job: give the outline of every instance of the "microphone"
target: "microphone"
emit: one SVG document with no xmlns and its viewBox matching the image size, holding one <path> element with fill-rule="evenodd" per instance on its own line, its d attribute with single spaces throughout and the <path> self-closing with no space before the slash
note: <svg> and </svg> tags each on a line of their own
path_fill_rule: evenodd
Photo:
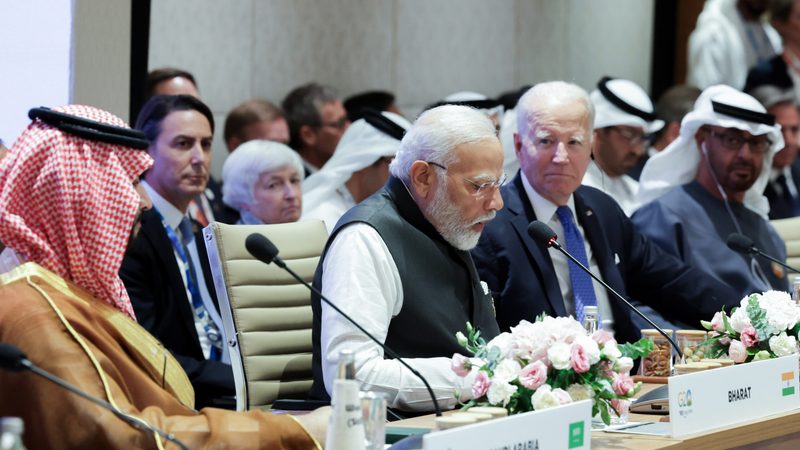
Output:
<svg viewBox="0 0 800 450">
<path fill-rule="evenodd" d="M 800 273 L 800 270 L 797 269 L 763 252 L 755 246 L 753 240 L 747 236 L 739 233 L 731 233 L 726 240 L 726 244 L 730 249 L 743 254 L 754 254 L 765 258 L 778 264 L 787 269 L 796 273 Z"/>
<path fill-rule="evenodd" d="M 408 369 L 418 378 L 423 382 L 432 400 L 436 416 L 441 416 L 442 413 L 437 400 L 430 385 L 423 375 L 413 368 L 402 358 L 392 350 L 366 330 L 352 318 L 327 298 L 317 289 L 308 283 L 289 267 L 285 263 L 278 255 L 278 249 L 267 237 L 258 233 L 252 233 L 246 238 L 245 247 L 250 254 L 266 264 L 273 263 L 285 270 L 296 280 L 318 296 L 323 301 L 383 349 L 385 353 L 399 362 Z"/>
<path fill-rule="evenodd" d="M 69 391 L 110 411 L 127 423 L 137 429 L 144 429 L 160 436 L 173 443 L 184 450 L 188 450 L 187 446 L 173 435 L 150 425 L 142 419 L 130 415 L 122 411 L 115 406 L 104 400 L 95 397 L 89 394 L 77 387 L 41 368 L 37 366 L 27 358 L 26 354 L 19 348 L 10 344 L 0 342 L 0 368 L 15 372 L 19 372 L 28 370 Z"/>
<path fill-rule="evenodd" d="M 549 226 L 539 220 L 535 220 L 528 225 L 528 234 L 536 241 L 545 243 L 548 248 L 552 247 L 558 250 L 566 256 L 579 267 L 588 274 L 596 281 L 602 285 L 605 289 L 622 302 L 666 338 L 672 346 L 680 358 L 684 357 L 679 347 L 672 338 L 660 327 L 647 317 L 626 299 L 593 273 L 572 255 L 562 247 L 562 246 L 557 240 L 557 236 Z"/>
</svg>

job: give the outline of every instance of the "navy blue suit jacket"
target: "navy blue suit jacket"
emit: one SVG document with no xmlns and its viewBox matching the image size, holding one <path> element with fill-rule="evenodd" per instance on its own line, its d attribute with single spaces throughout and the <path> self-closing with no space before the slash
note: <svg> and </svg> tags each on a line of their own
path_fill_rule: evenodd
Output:
<svg viewBox="0 0 800 450">
<path fill-rule="evenodd" d="M 723 306 L 737 304 L 740 298 L 732 289 L 701 271 L 693 269 L 665 252 L 634 230 L 633 224 L 611 197 L 594 188 L 581 185 L 574 194 L 576 214 L 599 266 L 604 281 L 626 298 L 638 298 L 669 318 L 676 317 L 699 328 L 699 320 L 710 320 Z M 494 297 L 498 323 L 502 332 L 524 319 L 532 322 L 541 312 L 555 317 L 568 315 L 549 253 L 544 243 L 534 241 L 527 233 L 527 227 L 536 217 L 523 186 L 520 172 L 511 182 L 500 188 L 505 206 L 485 228 L 478 245 L 472 252 L 481 279 L 487 283 Z M 617 338 L 621 342 L 638 339 L 642 319 L 633 320 L 633 313 L 609 293 Z"/>
<path fill-rule="evenodd" d="M 143 213 L 140 233 L 129 246 L 122 263 L 120 274 L 130 298 L 139 324 L 161 341 L 167 349 L 171 351 L 186 372 L 194 387 L 197 409 L 207 406 L 234 407 L 229 398 L 235 394 L 232 366 L 216 361 L 209 361 L 204 358 L 195 326 L 194 315 L 171 243 L 155 210 L 151 209 Z M 217 300 L 203 240 L 196 234 L 197 248 L 208 290 L 215 304 Z"/>
</svg>

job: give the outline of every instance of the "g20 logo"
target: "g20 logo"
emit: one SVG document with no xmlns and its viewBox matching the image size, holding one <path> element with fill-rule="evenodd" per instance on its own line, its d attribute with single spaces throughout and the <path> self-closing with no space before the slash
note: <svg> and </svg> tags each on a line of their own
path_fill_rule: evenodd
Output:
<svg viewBox="0 0 800 450">
<path fill-rule="evenodd" d="M 692 407 L 692 393 L 691 389 L 689 389 L 685 391 L 680 391 L 677 398 L 679 407 Z"/>
</svg>

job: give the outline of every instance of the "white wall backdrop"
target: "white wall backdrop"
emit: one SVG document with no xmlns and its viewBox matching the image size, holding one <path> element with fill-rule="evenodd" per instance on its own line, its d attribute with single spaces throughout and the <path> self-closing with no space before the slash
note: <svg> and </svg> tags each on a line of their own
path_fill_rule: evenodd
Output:
<svg viewBox="0 0 800 450">
<path fill-rule="evenodd" d="M 213 172 L 218 178 L 226 151 L 220 135 L 226 112 L 243 100 L 261 96 L 278 104 L 291 88 L 313 80 L 336 87 L 343 96 L 369 89 L 383 89 L 395 92 L 400 107 L 411 119 L 423 106 L 459 90 L 472 90 L 491 96 L 526 84 L 555 79 L 570 80 L 590 90 L 603 74 L 628 78 L 649 89 L 654 0 L 227 0 L 152 0 L 149 68 L 172 66 L 188 70 L 197 77 L 202 97 L 214 111 L 217 122 Z"/>
</svg>

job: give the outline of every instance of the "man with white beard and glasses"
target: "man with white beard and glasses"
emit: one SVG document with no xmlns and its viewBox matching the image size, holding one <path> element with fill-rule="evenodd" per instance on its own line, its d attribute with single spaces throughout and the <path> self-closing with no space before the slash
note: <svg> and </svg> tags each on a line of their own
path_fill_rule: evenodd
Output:
<svg viewBox="0 0 800 450">
<path fill-rule="evenodd" d="M 314 281 L 323 294 L 426 377 L 442 407 L 455 408 L 458 399 L 452 393 L 459 392 L 461 401 L 469 400 L 475 373 L 461 379 L 450 368 L 453 353 L 467 353 L 457 342 L 456 332 L 466 333 L 466 323 L 471 322 L 488 341 L 499 333 L 490 298 L 479 279 L 469 252 L 476 244 L 485 225 L 503 205 L 498 188 L 504 182 L 502 149 L 491 120 L 477 110 L 463 106 L 447 105 L 428 110 L 421 115 L 405 135 L 390 169 L 391 176 L 383 188 L 347 212 L 333 231 L 320 261 Z M 348 348 L 355 353 L 356 377 L 363 389 L 387 393 L 390 407 L 408 411 L 431 411 L 432 402 L 422 382 L 396 360 L 387 359 L 382 349 L 335 311 L 312 295 L 314 358 L 314 376 L 313 397 L 326 399 L 332 392 L 340 351 Z"/>
</svg>

